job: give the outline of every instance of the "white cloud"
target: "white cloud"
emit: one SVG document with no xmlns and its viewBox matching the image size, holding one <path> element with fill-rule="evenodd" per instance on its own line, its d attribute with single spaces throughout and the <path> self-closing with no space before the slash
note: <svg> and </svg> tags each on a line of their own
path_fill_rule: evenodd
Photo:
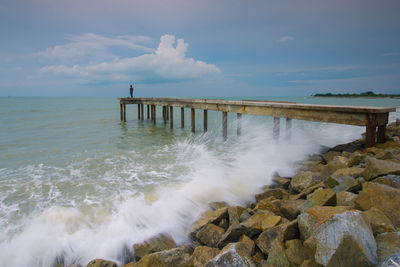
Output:
<svg viewBox="0 0 400 267">
<path fill-rule="evenodd" d="M 281 43 L 291 41 L 295 40 L 294 39 L 294 37 L 290 36 L 282 36 L 281 38 L 277 40 L 277 43 Z"/>
<path fill-rule="evenodd" d="M 64 65 L 56 65 L 46 66 L 40 69 L 39 73 L 52 76 L 73 78 L 79 81 L 92 83 L 105 82 L 124 82 L 133 81 L 144 83 L 153 83 L 173 81 L 179 81 L 206 78 L 220 73 L 220 69 L 213 64 L 209 64 L 192 58 L 186 58 L 186 52 L 189 45 L 182 39 L 178 39 L 176 44 L 175 36 L 171 35 L 163 35 L 160 40 L 159 46 L 154 52 L 135 57 L 119 58 L 117 57 L 110 61 L 104 61 L 100 63 L 90 63 L 84 66 L 76 64 L 72 66 Z"/>
<path fill-rule="evenodd" d="M 123 47 L 135 50 L 148 52 L 152 52 L 155 50 L 137 43 L 145 43 L 150 41 L 150 37 L 140 36 L 118 36 L 114 38 L 107 37 L 91 33 L 87 33 L 76 36 L 71 36 L 67 38 L 71 42 L 67 44 L 50 47 L 43 51 L 36 53 L 36 55 L 44 57 L 48 59 L 56 60 L 60 60 L 63 62 L 73 62 L 77 60 L 82 60 L 82 58 L 99 59 L 101 60 L 115 58 L 116 56 L 108 51 L 110 47 Z"/>
</svg>

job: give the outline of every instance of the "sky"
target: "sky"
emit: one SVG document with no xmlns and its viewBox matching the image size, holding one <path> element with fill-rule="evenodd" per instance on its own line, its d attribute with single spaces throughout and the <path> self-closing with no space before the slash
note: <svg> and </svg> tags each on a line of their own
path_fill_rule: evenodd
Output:
<svg viewBox="0 0 400 267">
<path fill-rule="evenodd" d="M 28 0 L 0 0 L 0 96 L 128 96 L 130 83 L 134 85 L 136 96 L 197 97 L 256 96 L 306 96 L 317 93 L 358 93 L 372 90 L 377 93 L 400 93 L 400 0 L 394 0 L 246 0 Z"/>
</svg>

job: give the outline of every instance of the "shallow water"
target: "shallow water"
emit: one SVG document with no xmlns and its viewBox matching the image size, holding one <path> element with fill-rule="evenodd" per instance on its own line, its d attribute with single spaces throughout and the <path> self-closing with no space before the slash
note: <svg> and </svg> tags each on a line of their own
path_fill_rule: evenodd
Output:
<svg viewBox="0 0 400 267">
<path fill-rule="evenodd" d="M 210 201 L 226 200 L 231 204 L 242 204 L 253 200 L 254 194 L 264 185 L 269 183 L 273 174 L 292 175 L 294 163 L 318 152 L 321 145 L 331 146 L 359 138 L 364 129 L 360 127 L 300 121 L 293 121 L 292 139 L 284 140 L 284 128 L 278 143 L 272 139 L 272 119 L 267 117 L 243 116 L 242 136 L 237 138 L 235 116 L 230 114 L 228 118 L 228 141 L 223 143 L 221 133 L 221 113 L 209 112 L 208 133 L 202 133 L 202 115 L 199 110 L 196 115 L 196 134 L 190 133 L 189 110 L 185 113 L 186 129 L 180 129 L 180 119 L 175 120 L 175 129 L 171 130 L 162 121 L 159 114 L 156 126 L 149 121 L 137 121 L 136 106 L 127 106 L 127 124 L 119 122 L 119 102 L 114 98 L 68 98 L 64 97 L 12 98 L 0 98 L 0 266 L 49 266 L 57 259 L 64 259 L 66 264 L 77 263 L 85 264 L 94 258 L 104 258 L 122 262 L 122 250 L 157 233 L 168 232 L 180 243 L 186 242 L 185 233 L 190 224 L 207 206 Z M 304 103 L 351 105 L 400 106 L 399 99 L 265 98 L 272 100 L 283 100 Z M 391 120 L 400 117 L 398 112 L 391 114 Z M 180 110 L 175 109 L 175 118 L 180 118 Z"/>
</svg>

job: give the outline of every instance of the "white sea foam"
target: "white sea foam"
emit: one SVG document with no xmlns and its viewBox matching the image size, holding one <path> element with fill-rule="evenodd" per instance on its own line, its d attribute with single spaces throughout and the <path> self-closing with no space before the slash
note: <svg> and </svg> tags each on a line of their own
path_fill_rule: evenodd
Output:
<svg viewBox="0 0 400 267">
<path fill-rule="evenodd" d="M 329 146 L 350 141 L 359 137 L 363 129 L 359 127 L 343 126 L 332 124 L 316 124 L 310 127 L 302 123 L 294 124 L 291 140 L 274 140 L 271 135 L 271 127 L 249 120 L 243 120 L 243 134 L 240 138 L 233 137 L 223 144 L 217 131 L 192 137 L 159 148 L 154 157 L 140 163 L 131 159 L 141 156 L 134 153 L 104 157 L 99 163 L 89 159 L 70 164 L 66 169 L 40 165 L 24 167 L 19 170 L 29 176 L 22 185 L 18 183 L 7 193 L 14 197 L 12 190 L 23 190 L 27 195 L 23 203 L 31 202 L 38 206 L 31 208 L 26 216 L 18 216 L 13 205 L 8 206 L 9 210 L 1 208 L 9 222 L 13 221 L 19 228 L 13 229 L 3 221 L 0 248 L 0 266 L 50 266 L 56 258 L 65 260 L 66 265 L 73 263 L 87 264 L 91 259 L 100 258 L 122 261 L 121 253 L 123 249 L 161 232 L 166 232 L 172 235 L 178 243 L 186 242 L 186 232 L 191 223 L 206 209 L 209 202 L 225 200 L 230 204 L 243 204 L 253 200 L 254 194 L 258 192 L 263 185 L 269 184 L 275 171 L 285 175 L 292 175 L 295 171 L 293 167 L 295 162 L 304 159 L 310 154 L 318 152 L 321 144 Z M 152 163 L 157 158 L 158 164 Z"/>
</svg>

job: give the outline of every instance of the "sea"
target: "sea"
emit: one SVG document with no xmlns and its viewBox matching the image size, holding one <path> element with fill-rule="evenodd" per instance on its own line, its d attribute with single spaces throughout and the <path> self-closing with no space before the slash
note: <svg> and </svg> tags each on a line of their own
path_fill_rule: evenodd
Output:
<svg viewBox="0 0 400 267">
<path fill-rule="evenodd" d="M 190 133 L 190 110 L 185 111 L 185 129 L 180 127 L 180 109 L 174 109 L 174 129 L 163 122 L 159 108 L 156 125 L 146 118 L 142 121 L 137 120 L 137 105 L 127 105 L 127 123 L 120 122 L 119 101 L 114 97 L 0 97 L 0 266 L 52 266 L 57 263 L 86 265 L 91 259 L 100 258 L 123 264 L 132 246 L 160 233 L 166 233 L 172 236 L 179 245 L 188 242 L 186 234 L 192 222 L 214 201 L 225 201 L 231 205 L 245 205 L 254 201 L 254 194 L 270 183 L 274 175 L 290 176 L 296 173 L 296 163 L 323 149 L 358 139 L 364 131 L 364 127 L 293 120 L 290 139 L 285 131 L 285 121 L 281 119 L 281 134 L 278 140 L 274 139 L 272 132 L 273 120 L 269 117 L 243 115 L 242 120 L 242 135 L 236 136 L 237 123 L 235 114 L 228 113 L 228 139 L 224 141 L 222 135 L 222 116 L 220 112 L 208 111 L 208 132 L 203 132 L 203 111 L 196 110 L 196 133 Z M 249 99 L 283 101 L 293 101 L 299 103 L 397 107 L 397 111 L 390 114 L 390 122 L 400 118 L 400 99 L 322 98 L 300 97 L 244 97 L 227 99 Z"/>
</svg>

